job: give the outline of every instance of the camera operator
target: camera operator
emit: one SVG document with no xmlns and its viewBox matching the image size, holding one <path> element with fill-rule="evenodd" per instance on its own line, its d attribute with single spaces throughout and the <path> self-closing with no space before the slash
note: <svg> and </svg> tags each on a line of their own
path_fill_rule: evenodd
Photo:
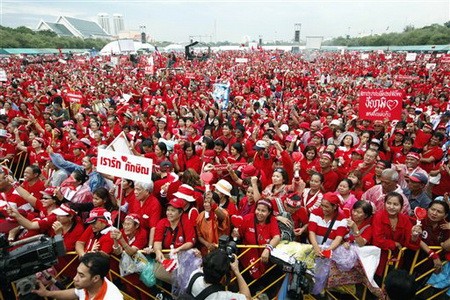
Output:
<svg viewBox="0 0 450 300">
<path fill-rule="evenodd" d="M 231 269 L 235 275 L 239 290 L 239 293 L 234 293 L 229 291 L 221 290 L 211 293 L 204 300 L 238 299 L 251 299 L 251 294 L 248 286 L 241 274 L 238 266 L 239 262 L 235 254 L 233 254 L 234 261 L 230 262 L 230 258 L 226 252 L 220 249 L 218 249 L 205 256 L 203 260 L 203 268 L 195 272 L 191 276 L 189 286 L 193 286 L 192 287 L 189 293 L 197 299 L 202 292 L 212 285 L 224 286 L 226 277 Z M 191 282 L 195 274 L 203 272 L 203 276 L 200 276 Z"/>
<path fill-rule="evenodd" d="M 33 290 L 34 293 L 42 297 L 45 297 L 57 299 L 79 299 L 83 300 L 87 299 L 106 300 L 110 299 L 119 300 L 123 299 L 123 296 L 118 288 L 106 278 L 109 270 L 110 262 L 108 256 L 101 253 L 86 253 L 81 259 L 81 261 L 77 269 L 77 274 L 74 278 L 74 288 L 66 290 L 54 291 L 48 291 L 40 281 L 38 290 Z"/>
</svg>

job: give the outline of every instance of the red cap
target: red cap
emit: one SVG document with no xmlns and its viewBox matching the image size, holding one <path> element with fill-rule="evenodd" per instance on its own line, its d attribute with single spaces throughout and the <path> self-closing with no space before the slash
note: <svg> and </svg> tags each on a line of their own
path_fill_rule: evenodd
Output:
<svg viewBox="0 0 450 300">
<path fill-rule="evenodd" d="M 83 143 L 81 142 L 77 142 L 73 145 L 73 149 L 83 149 L 83 151 L 86 147 L 87 146 Z"/>
<path fill-rule="evenodd" d="M 323 195 L 323 200 L 326 200 L 332 204 L 337 205 L 341 204 L 340 203 L 340 200 L 336 194 L 332 192 L 328 192 Z"/>
<path fill-rule="evenodd" d="M 178 189 L 179 190 L 172 195 L 175 197 L 180 198 L 185 200 L 189 202 L 195 202 L 194 194 L 194 190 L 190 185 L 186 184 L 182 184 Z"/>
<path fill-rule="evenodd" d="M 58 216 L 65 216 L 72 215 L 76 215 L 76 211 L 75 211 L 65 204 L 63 204 L 58 208 L 53 210 L 52 213 Z"/>
<path fill-rule="evenodd" d="M 296 208 L 302 207 L 301 206 L 302 202 L 301 201 L 301 197 L 296 193 L 292 193 L 290 194 L 285 196 L 284 201 L 285 203 L 291 207 Z"/>
<path fill-rule="evenodd" d="M 203 161 L 207 163 L 212 162 L 216 154 L 217 153 L 213 150 L 206 150 L 203 155 Z"/>
<path fill-rule="evenodd" d="M 46 195 L 53 196 L 56 188 L 54 187 L 48 187 L 46 188 L 42 191 L 39 192 L 43 195 Z"/>
<path fill-rule="evenodd" d="M 130 219 L 136 223 L 139 224 L 141 223 L 141 218 L 138 214 L 132 213 L 131 213 L 126 216 L 125 215 L 125 219 Z"/>
<path fill-rule="evenodd" d="M 109 224 L 110 217 L 111 217 L 109 212 L 104 208 L 100 207 L 98 207 L 91 210 L 91 211 L 87 220 L 86 218 L 86 223 L 89 224 L 94 223 L 97 219 L 102 220 L 105 224 Z"/>
<path fill-rule="evenodd" d="M 247 165 L 243 167 L 241 171 L 241 178 L 243 179 L 254 176 L 258 176 L 259 175 L 259 171 L 252 165 Z"/>
<path fill-rule="evenodd" d="M 187 204 L 186 203 L 184 200 L 177 198 L 173 198 L 168 204 L 168 206 L 173 206 L 175 208 L 180 209 L 185 208 L 183 207 Z"/>
</svg>

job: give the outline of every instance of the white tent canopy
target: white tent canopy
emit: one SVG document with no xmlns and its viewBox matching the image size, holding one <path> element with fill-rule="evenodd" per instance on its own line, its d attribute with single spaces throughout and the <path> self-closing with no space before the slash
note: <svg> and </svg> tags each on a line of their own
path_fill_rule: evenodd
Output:
<svg viewBox="0 0 450 300">
<path fill-rule="evenodd" d="M 113 41 L 104 46 L 100 53 L 102 55 L 117 54 L 135 52 L 139 50 L 144 49 L 150 51 L 155 51 L 155 47 L 152 45 L 148 43 L 144 43 L 144 44 L 138 41 L 128 40 L 116 40 L 118 41 Z"/>
<path fill-rule="evenodd" d="M 177 44 L 171 44 L 167 46 L 165 46 L 163 51 L 166 52 L 170 52 L 172 51 L 177 52 L 181 52 L 185 51 L 185 47 L 183 45 Z"/>
</svg>

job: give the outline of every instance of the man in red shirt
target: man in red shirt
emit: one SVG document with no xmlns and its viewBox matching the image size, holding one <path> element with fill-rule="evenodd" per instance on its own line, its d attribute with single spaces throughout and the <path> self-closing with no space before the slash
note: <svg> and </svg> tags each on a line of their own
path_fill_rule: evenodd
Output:
<svg viewBox="0 0 450 300">
<path fill-rule="evenodd" d="M 46 190 L 45 189 L 45 182 L 39 179 L 40 175 L 41 175 L 41 171 L 39 167 L 35 165 L 31 165 L 27 167 L 26 166 L 24 173 L 24 180 L 25 180 L 22 185 L 22 187 L 38 200 L 42 198 L 41 190 L 42 191 Z"/>
<path fill-rule="evenodd" d="M 321 155 L 319 162 L 320 164 L 320 168 L 319 172 L 324 176 L 323 187 L 324 191 L 327 192 L 333 192 L 335 191 L 337 187 L 339 182 L 339 178 L 338 174 L 334 171 L 332 169 L 332 163 L 334 159 L 334 157 L 333 153 L 326 151 Z"/>
<path fill-rule="evenodd" d="M 155 231 L 156 226 L 161 217 L 162 212 L 162 208 L 159 202 L 152 194 L 154 186 L 153 182 L 136 182 L 134 190 L 135 197 L 129 201 L 128 213 L 131 214 L 131 213 L 138 214 L 143 220 L 143 226 L 149 233 L 149 246 L 152 246 L 154 237 Z"/>
<path fill-rule="evenodd" d="M 101 207 L 97 207 L 90 212 L 89 217 L 85 222 L 90 225 L 83 233 L 77 241 L 75 245 L 75 249 L 80 258 L 81 257 L 88 252 L 102 252 L 107 255 L 111 254 L 113 250 L 113 246 L 114 242 L 110 235 L 110 231 L 114 228 L 112 226 L 111 213 L 105 209 Z"/>
</svg>

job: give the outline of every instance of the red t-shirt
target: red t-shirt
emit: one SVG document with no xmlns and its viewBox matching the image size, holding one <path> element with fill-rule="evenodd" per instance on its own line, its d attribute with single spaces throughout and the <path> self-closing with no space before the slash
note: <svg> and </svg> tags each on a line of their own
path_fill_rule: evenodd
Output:
<svg viewBox="0 0 450 300">
<path fill-rule="evenodd" d="M 32 195 L 39 200 L 40 199 L 42 198 L 42 194 L 40 192 L 44 190 L 45 190 L 45 182 L 40 180 L 39 180 L 31 186 L 29 184 L 27 181 L 23 182 L 21 186 L 26 190 Z"/>
<path fill-rule="evenodd" d="M 98 242 L 100 245 L 98 251 L 101 251 L 107 254 L 111 254 L 113 250 L 113 246 L 114 242 L 110 235 L 110 231 L 106 228 L 101 231 L 108 231 L 103 234 L 101 232 L 93 233 L 92 226 L 88 226 L 81 236 L 77 241 L 84 242 L 84 248 L 85 252 L 91 251 L 95 243 Z"/>
<path fill-rule="evenodd" d="M 179 222 L 175 228 L 176 229 L 172 229 L 169 220 L 165 218 L 159 221 L 156 227 L 154 239 L 155 242 L 162 242 L 162 249 L 170 249 L 170 245 L 173 245 L 176 249 L 185 243 L 190 242 L 195 243 L 196 237 L 194 228 L 190 222 L 182 222 L 186 220 L 181 217 Z"/>
<path fill-rule="evenodd" d="M 130 238 L 125 234 L 123 228 L 121 231 L 123 237 L 129 246 L 134 246 L 138 248 L 138 249 L 142 249 L 148 245 L 148 237 L 149 239 L 148 232 L 143 228 L 139 228 L 136 232 L 134 237 Z"/>
<path fill-rule="evenodd" d="M 71 229 L 65 233 L 62 234 L 62 235 L 66 249 L 66 251 L 74 251 L 76 242 L 78 240 L 85 230 L 82 223 L 80 218 L 77 217 L 77 218 Z"/>
<path fill-rule="evenodd" d="M 276 218 L 274 216 L 270 216 L 269 223 L 258 224 L 255 220 L 255 213 L 251 213 L 244 216 L 242 225 L 239 229 L 239 232 L 242 239 L 243 244 L 252 245 L 263 245 L 268 244 L 273 237 L 280 234 L 280 232 Z"/>
<path fill-rule="evenodd" d="M 135 213 L 141 216 L 143 220 L 143 225 L 145 229 L 150 229 L 156 226 L 161 217 L 162 209 L 161 205 L 157 199 L 153 195 L 149 195 L 149 196 L 143 203 L 135 198 L 130 199 L 128 210 L 128 213 Z"/>
</svg>

